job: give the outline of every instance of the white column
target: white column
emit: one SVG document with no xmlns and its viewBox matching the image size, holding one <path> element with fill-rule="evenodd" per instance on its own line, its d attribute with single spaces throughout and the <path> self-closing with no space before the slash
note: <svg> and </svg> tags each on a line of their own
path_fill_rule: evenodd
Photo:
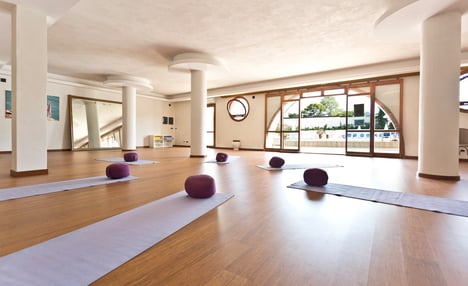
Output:
<svg viewBox="0 0 468 286">
<path fill-rule="evenodd" d="M 101 138 L 99 121 L 99 117 L 97 107 L 97 102 L 93 101 L 84 101 L 85 105 L 86 117 L 87 128 L 88 134 L 88 146 L 90 149 L 101 148 Z"/>
<path fill-rule="evenodd" d="M 122 107 L 123 111 L 123 122 L 122 131 L 123 135 L 122 150 L 136 150 L 136 88 L 132 86 L 124 86 L 123 89 Z"/>
<path fill-rule="evenodd" d="M 191 70 L 191 153 L 190 157 L 202 157 L 206 156 L 206 141 L 205 143 L 206 126 L 205 122 L 207 99 L 207 90 L 205 72 L 198 70 Z"/>
<path fill-rule="evenodd" d="M 47 101 L 46 97 L 47 89 L 47 19 L 44 13 L 17 4 L 12 13 L 12 131 L 12 163 L 10 172 L 12 176 L 19 176 L 39 174 L 47 174 Z"/>
<path fill-rule="evenodd" d="M 458 140 L 459 136 L 459 86 L 461 42 L 461 15 L 458 11 L 436 15 L 426 20 L 422 27 L 421 64 L 420 89 L 419 124 L 419 133 L 418 176 L 452 180 L 459 180 Z"/>
</svg>

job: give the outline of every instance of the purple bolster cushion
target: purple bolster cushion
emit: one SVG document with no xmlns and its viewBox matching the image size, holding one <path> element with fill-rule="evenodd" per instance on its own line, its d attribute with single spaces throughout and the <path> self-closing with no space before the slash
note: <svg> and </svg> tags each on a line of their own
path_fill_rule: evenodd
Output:
<svg viewBox="0 0 468 286">
<path fill-rule="evenodd" d="M 321 169 L 317 168 L 311 168 L 305 170 L 303 176 L 304 180 L 307 185 L 314 186 L 323 186 L 327 184 L 328 182 L 328 176 L 327 172 Z"/>
<path fill-rule="evenodd" d="M 138 153 L 134 152 L 129 152 L 131 153 L 125 153 L 124 156 L 124 161 L 129 162 L 139 161 L 138 160 Z"/>
<path fill-rule="evenodd" d="M 111 179 L 118 179 L 126 177 L 130 175 L 130 170 L 128 165 L 123 163 L 115 163 L 108 165 L 106 168 L 106 176 Z"/>
<path fill-rule="evenodd" d="M 201 174 L 199 175 L 193 175 L 188 177 L 185 182 L 185 189 L 187 193 L 190 197 L 197 198 L 208 198 L 214 195 L 216 191 L 215 182 L 212 177 L 208 175 Z"/>
<path fill-rule="evenodd" d="M 274 168 L 280 168 L 285 164 L 285 160 L 279 157 L 275 156 L 271 158 L 269 162 L 269 165 Z"/>
<path fill-rule="evenodd" d="M 218 153 L 217 153 L 216 157 L 216 161 L 219 162 L 226 162 L 228 158 L 228 154 L 224 153 L 220 153 L 222 152 Z"/>
</svg>

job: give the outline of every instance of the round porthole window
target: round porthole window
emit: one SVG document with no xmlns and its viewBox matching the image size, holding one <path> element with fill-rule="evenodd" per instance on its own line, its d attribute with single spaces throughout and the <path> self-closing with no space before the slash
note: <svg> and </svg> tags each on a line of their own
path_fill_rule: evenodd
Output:
<svg viewBox="0 0 468 286">
<path fill-rule="evenodd" d="M 464 72 L 466 73 L 461 74 L 460 79 L 460 90 L 459 99 L 460 111 L 463 112 L 468 113 L 468 72 Z"/>
<path fill-rule="evenodd" d="M 249 112 L 249 104 L 246 98 L 242 97 L 236 97 L 231 99 L 230 99 L 227 104 L 227 109 L 230 116 L 234 121 L 241 121 L 245 119 L 248 116 Z"/>
</svg>

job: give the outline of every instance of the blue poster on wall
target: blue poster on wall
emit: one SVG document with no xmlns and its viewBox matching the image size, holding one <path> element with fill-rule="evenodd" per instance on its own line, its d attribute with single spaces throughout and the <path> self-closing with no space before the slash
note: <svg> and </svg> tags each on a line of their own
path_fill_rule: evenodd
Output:
<svg viewBox="0 0 468 286">
<path fill-rule="evenodd" d="M 11 118 L 12 116 L 11 96 L 11 91 L 9 90 L 5 90 L 5 118 Z"/>
<path fill-rule="evenodd" d="M 48 95 L 47 98 L 47 116 L 48 120 L 53 121 L 59 121 L 59 97 L 55 96 L 52 96 Z"/>
<path fill-rule="evenodd" d="M 55 96 L 49 96 L 48 94 L 47 99 L 47 119 L 51 121 L 59 121 L 59 97 Z M 12 118 L 12 104 L 11 91 L 9 90 L 5 90 L 5 118 Z"/>
</svg>

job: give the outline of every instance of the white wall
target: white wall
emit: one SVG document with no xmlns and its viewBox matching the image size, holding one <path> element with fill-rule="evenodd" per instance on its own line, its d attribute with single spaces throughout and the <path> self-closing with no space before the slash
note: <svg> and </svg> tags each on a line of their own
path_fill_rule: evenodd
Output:
<svg viewBox="0 0 468 286">
<path fill-rule="evenodd" d="M 68 95 L 72 95 L 84 97 L 116 101 L 122 102 L 122 91 L 119 89 L 111 89 L 91 86 L 51 79 L 48 83 L 47 88 L 47 95 L 56 96 L 60 97 L 60 117 L 59 121 L 47 121 L 47 146 L 48 150 L 67 150 L 71 148 L 70 139 L 70 126 L 68 104 Z M 170 105 L 168 102 L 160 99 L 141 95 L 137 93 L 137 127 L 136 134 L 137 138 L 136 145 L 140 147 L 149 145 L 148 139 L 148 135 L 154 134 L 173 135 L 173 131 L 170 125 L 162 125 L 162 116 L 174 117 L 175 115 L 173 104 Z M 11 151 L 11 119 L 6 119 L 4 115 L 5 105 L 5 90 L 11 90 L 11 77 L 0 73 L 0 77 L 6 79 L 7 83 L 0 83 L 0 151 Z"/>
<path fill-rule="evenodd" d="M 136 133 L 137 139 L 136 144 L 138 147 L 145 146 L 149 146 L 148 136 L 153 135 L 168 135 L 175 136 L 174 125 L 163 124 L 163 116 L 170 117 L 175 117 L 175 109 L 171 103 L 154 99 L 146 96 L 137 96 L 137 120 Z"/>
<path fill-rule="evenodd" d="M 244 96 L 249 103 L 250 109 L 248 116 L 243 120 L 238 122 L 231 119 L 227 111 L 227 102 L 232 98 L 224 98 L 220 97 L 215 99 L 216 109 L 216 143 L 217 147 L 225 147 L 232 148 L 232 140 L 238 140 L 242 141 L 240 147 L 244 149 L 263 149 L 264 145 L 265 108 L 265 95 L 253 95 Z"/>
<path fill-rule="evenodd" d="M 411 77 L 404 78 L 403 87 L 403 133 L 405 149 L 405 155 L 410 156 L 418 156 L 418 133 L 419 99 L 419 76 L 415 76 Z"/>
<path fill-rule="evenodd" d="M 173 103 L 174 108 L 175 120 L 174 124 L 175 132 L 175 140 L 174 144 L 184 146 L 190 146 L 190 127 L 191 129 L 190 118 L 191 110 L 189 101 L 184 101 L 182 102 Z"/>
</svg>

